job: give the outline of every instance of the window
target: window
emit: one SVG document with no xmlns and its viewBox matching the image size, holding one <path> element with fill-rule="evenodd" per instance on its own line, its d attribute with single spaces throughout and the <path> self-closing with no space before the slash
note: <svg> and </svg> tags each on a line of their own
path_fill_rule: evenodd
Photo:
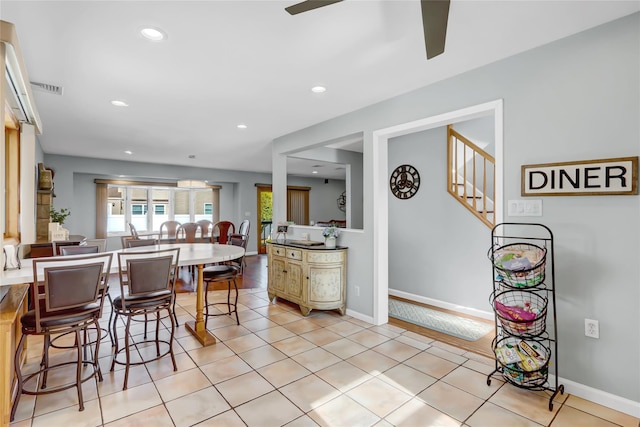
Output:
<svg viewBox="0 0 640 427">
<path fill-rule="evenodd" d="M 132 215 L 145 215 L 147 212 L 147 205 L 137 204 L 133 204 L 132 207 L 131 212 L 132 210 Z"/>
<path fill-rule="evenodd" d="M 178 188 L 173 185 L 164 185 L 156 183 L 112 181 L 96 179 L 97 205 L 96 238 L 125 235 L 129 233 L 127 223 L 133 224 L 138 231 L 151 232 L 158 232 L 162 223 L 169 220 L 174 220 L 182 223 L 189 222 L 195 222 L 205 218 L 216 223 L 219 219 L 219 186 L 214 186 L 204 189 L 186 189 Z"/>
</svg>

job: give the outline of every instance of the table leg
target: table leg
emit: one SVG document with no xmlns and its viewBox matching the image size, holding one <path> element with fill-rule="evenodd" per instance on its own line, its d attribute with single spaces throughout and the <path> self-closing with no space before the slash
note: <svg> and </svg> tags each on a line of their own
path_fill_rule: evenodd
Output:
<svg viewBox="0 0 640 427">
<path fill-rule="evenodd" d="M 196 302 L 196 317 L 195 322 L 191 321 L 186 322 L 185 326 L 190 333 L 204 346 L 212 345 L 216 343 L 216 339 L 210 332 L 206 330 L 204 319 L 204 287 L 203 272 L 204 264 L 198 264 L 197 267 L 198 272 L 197 277 Z"/>
</svg>

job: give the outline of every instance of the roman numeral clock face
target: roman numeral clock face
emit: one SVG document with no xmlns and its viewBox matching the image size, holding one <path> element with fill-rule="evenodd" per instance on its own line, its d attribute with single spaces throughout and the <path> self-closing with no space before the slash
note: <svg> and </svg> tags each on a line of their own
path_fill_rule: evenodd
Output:
<svg viewBox="0 0 640 427">
<path fill-rule="evenodd" d="M 420 183 L 420 177 L 418 172 L 412 165 L 401 165 L 396 168 L 391 175 L 390 180 L 390 188 L 395 197 L 402 199 L 408 199 L 414 196 L 418 191 Z"/>
</svg>

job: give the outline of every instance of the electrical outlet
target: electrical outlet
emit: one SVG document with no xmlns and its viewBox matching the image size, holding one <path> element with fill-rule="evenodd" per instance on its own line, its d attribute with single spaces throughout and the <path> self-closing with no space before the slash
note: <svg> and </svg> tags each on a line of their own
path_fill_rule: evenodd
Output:
<svg viewBox="0 0 640 427">
<path fill-rule="evenodd" d="M 585 336 L 594 338 L 598 339 L 599 337 L 599 323 L 597 320 L 589 319 L 585 319 Z"/>
<path fill-rule="evenodd" d="M 360 288 L 359 286 L 355 286 L 354 290 L 355 289 L 356 296 L 358 296 L 359 298 L 360 294 Z"/>
</svg>

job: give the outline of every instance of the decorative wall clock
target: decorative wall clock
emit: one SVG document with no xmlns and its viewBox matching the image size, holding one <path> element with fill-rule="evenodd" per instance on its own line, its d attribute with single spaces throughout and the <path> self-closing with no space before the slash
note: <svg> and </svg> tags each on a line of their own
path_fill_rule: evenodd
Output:
<svg viewBox="0 0 640 427">
<path fill-rule="evenodd" d="M 420 183 L 420 177 L 417 169 L 410 165 L 405 164 L 397 167 L 390 176 L 390 188 L 395 197 L 402 199 L 408 199 L 414 196 L 418 191 Z"/>
<path fill-rule="evenodd" d="M 337 200 L 337 204 L 340 211 L 346 211 L 346 191 L 343 191 Z"/>
</svg>

